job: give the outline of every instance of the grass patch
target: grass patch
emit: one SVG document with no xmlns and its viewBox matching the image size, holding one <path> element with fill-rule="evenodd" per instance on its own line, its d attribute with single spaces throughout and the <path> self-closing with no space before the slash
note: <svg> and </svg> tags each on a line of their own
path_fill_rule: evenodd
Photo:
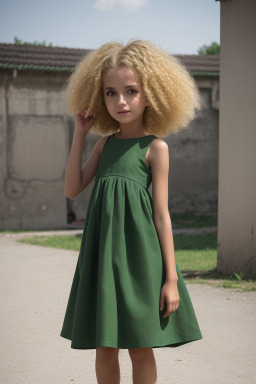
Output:
<svg viewBox="0 0 256 384">
<path fill-rule="evenodd" d="M 181 271 L 206 270 L 211 270 L 217 266 L 217 235 L 215 232 L 214 234 L 194 235 L 173 235 L 174 240 L 175 256 L 176 261 Z"/>
<path fill-rule="evenodd" d="M 200 215 L 192 213 L 174 213 L 170 212 L 171 219 L 172 223 L 172 227 L 176 229 L 195 228 L 211 227 L 216 226 L 217 228 L 217 217 L 208 215 Z M 33 228 L 30 230 L 0 230 L 0 233 L 25 233 L 34 232 Z M 39 230 L 35 230 L 38 232 L 44 232 L 51 231 L 47 228 Z M 82 228 L 84 226 L 81 226 L 81 230 Z"/>
<path fill-rule="evenodd" d="M 81 240 L 81 235 L 59 235 L 39 236 L 38 235 L 32 237 L 19 239 L 18 242 L 34 245 L 38 245 L 48 247 L 78 251 L 80 250 Z"/>
<path fill-rule="evenodd" d="M 235 273 L 232 275 L 225 275 L 217 272 L 217 233 L 212 234 L 194 235 L 174 235 L 175 259 L 187 283 L 208 284 L 219 287 L 230 288 L 245 291 L 256 291 L 256 281 L 251 279 L 245 279 L 242 273 Z M 72 250 L 79 252 L 81 243 L 81 235 L 66 235 L 62 236 L 56 235 L 52 235 L 48 236 L 35 236 L 28 238 L 23 238 L 17 241 L 24 243 L 49 247 Z"/>
<path fill-rule="evenodd" d="M 0 230 L 0 233 L 23 233 L 36 232 L 34 231 L 36 230 L 32 229 L 30 230 Z M 45 229 L 38 229 L 38 230 L 35 231 L 37 232 L 42 232 L 49 231 L 49 232 L 52 230 L 47 229 L 43 230 Z"/>
<path fill-rule="evenodd" d="M 187 283 L 206 284 L 217 287 L 229 288 L 236 289 L 240 291 L 256 291 L 256 281 L 251 279 L 239 281 L 235 281 L 233 276 L 223 276 L 222 274 L 218 274 L 218 277 L 205 279 L 200 278 L 199 275 L 195 278 L 188 278 L 184 277 L 184 279 Z"/>
<path fill-rule="evenodd" d="M 172 227 L 175 229 L 194 228 L 212 227 L 215 226 L 217 227 L 217 217 L 215 217 L 207 215 L 197 215 L 192 213 L 174 214 L 170 213 L 172 223 Z"/>
</svg>

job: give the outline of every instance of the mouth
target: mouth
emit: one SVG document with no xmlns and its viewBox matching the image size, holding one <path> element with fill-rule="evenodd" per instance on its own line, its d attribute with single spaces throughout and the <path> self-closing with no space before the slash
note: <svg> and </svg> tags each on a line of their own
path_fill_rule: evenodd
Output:
<svg viewBox="0 0 256 384">
<path fill-rule="evenodd" d="M 119 111 L 118 114 L 126 114 L 130 112 L 131 111 L 125 110 L 121 110 L 123 111 Z"/>
</svg>

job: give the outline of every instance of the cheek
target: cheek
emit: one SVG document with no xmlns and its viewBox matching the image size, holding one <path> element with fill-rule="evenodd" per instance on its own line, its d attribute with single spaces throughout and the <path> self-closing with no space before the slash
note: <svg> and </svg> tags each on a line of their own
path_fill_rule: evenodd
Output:
<svg viewBox="0 0 256 384">
<path fill-rule="evenodd" d="M 105 96 L 104 97 L 104 102 L 106 107 L 108 108 L 110 104 L 109 102 L 109 98 Z"/>
<path fill-rule="evenodd" d="M 145 99 L 142 97 L 140 99 L 139 97 L 136 101 L 136 105 L 141 108 L 144 108 L 146 103 Z"/>
<path fill-rule="evenodd" d="M 110 98 L 106 97 L 105 99 L 104 97 L 104 100 L 106 108 L 110 115 L 114 114 L 113 113 L 113 103 L 112 103 Z"/>
<path fill-rule="evenodd" d="M 144 103 L 145 99 L 144 95 L 141 93 L 137 95 L 136 98 L 135 98 L 138 103 Z"/>
</svg>

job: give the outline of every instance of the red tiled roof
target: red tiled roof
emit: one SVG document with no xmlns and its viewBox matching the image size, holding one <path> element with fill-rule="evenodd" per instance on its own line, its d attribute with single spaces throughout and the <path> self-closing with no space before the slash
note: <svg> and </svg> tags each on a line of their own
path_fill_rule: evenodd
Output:
<svg viewBox="0 0 256 384">
<path fill-rule="evenodd" d="M 38 70 L 61 71 L 71 71 L 82 57 L 89 53 L 91 50 L 57 47 L 50 47 L 27 45 L 21 45 L 0 43 L 0 69 Z M 174 55 L 181 61 L 192 74 L 197 75 L 202 75 L 219 76 L 219 55 Z"/>
<path fill-rule="evenodd" d="M 219 74 L 219 55 L 175 55 L 187 68 L 187 69 L 193 73 L 212 73 Z"/>
</svg>

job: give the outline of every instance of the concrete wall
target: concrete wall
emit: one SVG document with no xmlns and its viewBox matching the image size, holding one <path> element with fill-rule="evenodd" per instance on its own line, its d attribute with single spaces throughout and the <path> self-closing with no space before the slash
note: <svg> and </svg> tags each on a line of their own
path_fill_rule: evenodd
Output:
<svg viewBox="0 0 256 384">
<path fill-rule="evenodd" d="M 0 197 L 1 204 L 0 213 L 0 229 L 23 229 L 66 228 L 66 199 L 63 193 L 63 185 L 64 169 L 68 153 L 68 121 L 65 110 L 63 83 L 63 76 L 48 73 L 40 76 L 36 73 L 21 73 L 14 79 L 11 74 L 1 74 L 0 85 L 1 118 L 0 123 L 0 147 L 1 159 L 0 178 L 1 182 Z"/>
<path fill-rule="evenodd" d="M 0 229 L 43 229 L 66 228 L 68 211 L 72 210 L 75 214 L 77 220 L 84 219 L 92 188 L 93 182 L 76 199 L 66 199 L 64 195 L 64 175 L 74 130 L 73 119 L 66 115 L 66 102 L 65 83 L 69 73 L 33 71 L 17 71 L 17 77 L 14 71 L 0 71 L 0 78 L 0 202 Z M 207 78 L 201 77 L 197 79 L 202 94 L 203 108 L 199 115 L 188 128 L 177 134 L 165 139 L 169 146 L 170 150 L 169 207 L 172 212 L 194 212 L 212 214 L 217 214 L 218 170 L 218 78 Z M 86 140 L 83 153 L 83 163 L 87 160 L 94 145 L 100 136 L 96 135 L 89 135 Z"/>
<path fill-rule="evenodd" d="M 252 0 L 244 2 L 237 0 L 221 2 L 221 62 L 220 91 L 221 95 L 220 104 L 220 129 L 219 152 L 219 193 L 218 216 L 218 270 L 225 273 L 242 272 L 247 276 L 256 277 L 256 145 L 256 99 L 255 95 L 256 79 L 256 26 L 255 22 L 256 8 L 256 2 Z"/>
<path fill-rule="evenodd" d="M 170 163 L 169 182 L 169 207 L 172 212 L 195 212 L 209 214 L 217 213 L 218 197 L 218 138 L 219 134 L 218 123 L 219 116 L 218 107 L 219 94 L 218 93 L 218 80 L 209 78 L 197 78 L 202 98 L 202 109 L 195 120 L 193 120 L 189 127 L 165 139 L 169 146 Z"/>
</svg>

